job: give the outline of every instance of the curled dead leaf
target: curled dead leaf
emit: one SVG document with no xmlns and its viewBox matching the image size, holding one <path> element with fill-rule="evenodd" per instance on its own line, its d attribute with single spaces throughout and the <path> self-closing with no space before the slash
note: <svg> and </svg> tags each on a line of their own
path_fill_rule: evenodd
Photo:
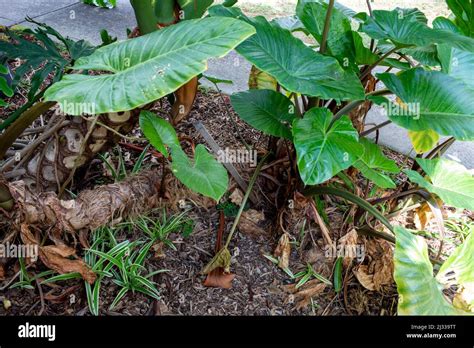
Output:
<svg viewBox="0 0 474 348">
<path fill-rule="evenodd" d="M 352 252 L 356 250 L 358 239 L 358 234 L 353 228 L 351 231 L 342 237 L 338 240 L 338 248 L 344 250 L 344 254 L 343 263 L 344 268 L 347 268 L 356 255 Z"/>
<path fill-rule="evenodd" d="M 414 223 L 415 225 L 418 230 L 424 230 L 426 226 L 434 217 L 434 215 L 428 204 L 425 202 L 418 208 L 414 211 Z"/>
<path fill-rule="evenodd" d="M 291 250 L 290 237 L 288 233 L 285 233 L 280 237 L 279 242 L 274 252 L 274 256 L 279 260 L 278 266 L 283 269 L 287 269 L 289 266 L 289 259 L 291 252 Z"/>
<path fill-rule="evenodd" d="M 394 267 L 393 258 L 393 248 L 387 241 L 378 239 L 368 239 L 366 245 L 366 259 L 368 263 L 359 266 L 353 271 L 356 277 L 359 281 L 366 289 L 380 291 L 384 285 L 388 285 L 394 283 L 393 276 Z"/>
<path fill-rule="evenodd" d="M 325 289 L 327 285 L 321 282 L 317 279 L 314 279 L 309 281 L 301 287 L 297 289 L 296 284 L 292 284 L 284 286 L 285 291 L 290 294 L 286 302 L 297 302 L 296 309 L 303 309 L 307 307 L 311 303 L 311 299 L 316 296 L 322 293 Z"/>
<path fill-rule="evenodd" d="M 231 255 L 228 249 L 226 248 L 222 248 L 216 254 L 210 262 L 205 266 L 201 272 L 203 274 L 208 274 L 214 270 L 218 268 L 223 268 L 224 272 L 226 273 L 230 273 L 230 269 Z"/>
<path fill-rule="evenodd" d="M 241 191 L 237 188 L 238 189 L 235 189 L 229 197 L 230 201 L 235 204 L 239 206 L 242 204 L 243 199 L 243 195 Z"/>
<path fill-rule="evenodd" d="M 39 246 L 39 243 L 31 232 L 26 224 L 21 224 L 21 238 L 25 244 L 38 246 L 39 253 L 39 257 L 44 264 L 49 268 L 61 274 L 72 273 L 80 273 L 84 280 L 91 284 L 96 280 L 96 275 L 84 261 L 80 259 L 77 259 L 74 249 L 64 245 Z"/>
<path fill-rule="evenodd" d="M 219 267 L 219 268 L 212 270 L 207 276 L 204 282 L 203 283 L 204 286 L 209 287 L 216 287 L 221 288 L 228 289 L 232 288 L 232 281 L 235 277 L 235 275 L 230 273 L 225 273 L 223 268 Z"/>
</svg>

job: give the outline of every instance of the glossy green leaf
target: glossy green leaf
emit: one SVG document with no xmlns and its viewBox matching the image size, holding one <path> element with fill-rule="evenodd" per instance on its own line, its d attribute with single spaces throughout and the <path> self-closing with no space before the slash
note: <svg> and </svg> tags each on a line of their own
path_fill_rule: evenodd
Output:
<svg viewBox="0 0 474 348">
<path fill-rule="evenodd" d="M 301 21 L 297 16 L 287 16 L 283 17 L 277 18 L 271 21 L 272 24 L 276 24 L 282 28 L 288 30 L 292 32 L 301 31 L 307 33 L 307 31 L 305 27 Z"/>
<path fill-rule="evenodd" d="M 320 2 L 328 3 L 328 0 L 298 0 L 298 2 L 296 8 L 296 15 L 301 18 L 302 13 L 306 5 L 310 3 L 322 3 Z M 356 14 L 356 12 L 348 7 L 343 5 L 337 1 L 336 1 L 334 5 L 334 8 L 343 14 L 348 18 L 349 18 L 353 19 Z"/>
<path fill-rule="evenodd" d="M 413 146 L 417 154 L 421 154 L 429 151 L 434 148 L 434 147 L 438 142 L 440 138 L 439 134 L 434 131 L 430 130 L 423 131 L 408 131 L 408 135 Z"/>
<path fill-rule="evenodd" d="M 443 284 L 459 284 L 474 283 L 474 230 L 471 228 L 471 232 L 462 245 L 457 248 L 443 264 L 435 278 Z"/>
<path fill-rule="evenodd" d="M 358 141 L 358 134 L 352 123 L 348 117 L 344 116 L 334 123 L 330 129 L 328 129 L 333 117 L 332 113 L 327 108 L 313 108 L 306 113 L 303 119 L 295 119 L 293 123 L 293 135 L 297 156 L 298 167 L 303 181 L 306 185 L 314 185 L 322 183 L 328 180 L 341 171 L 348 168 L 362 155 L 364 150 Z"/>
<path fill-rule="evenodd" d="M 416 236 L 402 227 L 395 227 L 396 243 L 394 257 L 394 277 L 399 295 L 398 308 L 398 315 L 455 315 L 468 314 L 452 306 L 444 296 L 442 292 L 442 285 L 436 281 L 433 275 L 433 269 L 428 254 L 428 249 L 426 243 L 422 237 Z"/>
<path fill-rule="evenodd" d="M 292 138 L 290 129 L 288 124 L 291 124 L 296 115 L 296 109 L 292 101 L 282 94 L 271 90 L 259 90 L 256 89 L 238 93 L 231 96 L 231 102 L 234 109 L 242 119 L 253 127 L 267 134 L 288 139 Z"/>
<path fill-rule="evenodd" d="M 343 13 L 336 8 L 333 8 L 331 18 L 327 42 L 328 53 L 337 58 L 341 62 L 355 62 L 355 50 L 350 19 L 346 17 Z M 300 15 L 300 19 L 306 28 L 319 43 L 321 44 L 328 6 L 325 2 L 321 1 L 322 2 L 310 2 L 305 5 Z"/>
<path fill-rule="evenodd" d="M 379 40 L 391 40 L 393 44 L 400 48 L 417 46 L 421 47 L 437 43 L 439 44 L 444 43 L 463 50 L 474 52 L 474 39 L 441 29 L 433 29 L 417 19 L 417 16 L 411 15 L 399 10 L 388 11 L 382 10 L 373 10 L 373 18 L 363 12 L 357 16 L 364 21 L 360 29 L 374 39 Z"/>
<path fill-rule="evenodd" d="M 446 44 L 438 45 L 438 56 L 442 67 L 442 71 L 455 78 L 465 83 L 468 88 L 474 90 L 474 52 L 468 52 L 453 48 Z M 447 18 L 439 17 L 433 22 L 434 27 L 441 28 L 457 33 L 459 33 L 459 29 Z"/>
<path fill-rule="evenodd" d="M 446 3 L 453 13 L 455 17 L 455 21 L 457 25 L 463 32 L 466 36 L 474 37 L 474 2 L 471 0 L 446 0 Z"/>
<path fill-rule="evenodd" d="M 388 113 L 390 119 L 396 124 L 413 131 L 433 130 L 441 135 L 452 136 L 459 140 L 474 140 L 474 92 L 466 88 L 464 83 L 452 77 L 437 71 L 426 71 L 419 68 L 402 72 L 398 75 L 385 73 L 377 75 L 383 83 L 403 101 L 404 105 L 391 104 Z"/>
<path fill-rule="evenodd" d="M 396 161 L 391 160 L 384 156 L 379 146 L 364 138 L 360 138 L 360 143 L 364 148 L 364 154 L 354 163 L 354 167 L 360 170 L 361 174 L 378 186 L 382 188 L 394 188 L 397 186 L 388 175 L 383 172 L 396 173 L 400 171 L 395 162 Z"/>
<path fill-rule="evenodd" d="M 237 45 L 255 32 L 254 28 L 246 23 L 229 18 L 204 18 L 206 19 L 184 21 L 180 23 L 140 37 L 102 47 L 89 56 L 79 59 L 74 66 L 75 70 L 83 69 L 110 72 L 107 74 L 95 75 L 69 74 L 46 91 L 45 100 L 73 103 L 94 103 L 96 113 L 127 111 L 154 101 L 171 93 L 197 75 L 205 71 L 207 67 L 206 59 L 224 56 Z"/>
<path fill-rule="evenodd" d="M 423 177 L 417 172 L 409 170 L 405 171 L 411 181 L 419 185 L 428 191 L 437 195 L 448 205 L 460 208 L 474 210 L 474 179 L 473 174 L 468 171 L 463 165 L 447 159 L 442 158 L 433 160 L 423 159 L 416 160 L 420 166 L 428 176 L 429 180 Z"/>
<path fill-rule="evenodd" d="M 205 196 L 210 197 L 218 201 L 223 196 L 227 189 L 228 185 L 228 177 L 226 169 L 210 154 L 202 144 L 198 144 L 195 150 L 194 160 L 190 160 L 179 146 L 171 146 L 172 162 L 172 170 L 175 176 L 185 185 L 195 191 Z"/>
<path fill-rule="evenodd" d="M 279 26 L 268 22 L 265 18 L 261 17 L 250 19 L 234 8 L 225 8 L 221 6 L 215 6 L 210 9 L 210 14 L 214 16 L 226 16 L 237 17 L 251 23 L 257 29 L 257 34 L 253 36 L 237 47 L 237 51 L 258 68 L 276 78 L 281 85 L 288 91 L 326 99 L 345 100 L 364 99 L 364 90 L 358 78 L 354 73 L 343 70 L 336 59 L 319 54 L 292 35 L 290 31 L 283 29 Z"/>
<path fill-rule="evenodd" d="M 170 146 L 175 145 L 179 146 L 179 141 L 175 131 L 171 124 L 149 111 L 141 111 L 139 121 L 141 130 L 153 146 L 161 153 L 166 157 L 170 156 L 169 155 L 166 146 Z"/>
</svg>

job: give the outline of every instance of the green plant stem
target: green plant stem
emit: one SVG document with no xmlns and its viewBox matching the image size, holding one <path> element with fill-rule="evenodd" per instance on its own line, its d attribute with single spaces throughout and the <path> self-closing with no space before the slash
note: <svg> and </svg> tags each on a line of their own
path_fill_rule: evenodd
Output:
<svg viewBox="0 0 474 348">
<path fill-rule="evenodd" d="M 253 175 L 249 182 L 247 190 L 242 200 L 240 207 L 228 236 L 225 244 L 223 249 L 227 249 L 230 243 L 240 220 L 241 215 L 252 191 L 253 186 L 255 183 L 264 164 L 271 153 L 272 152 L 268 152 L 261 160 L 257 166 Z"/>
<path fill-rule="evenodd" d="M 325 23 L 322 35 L 320 50 L 320 53 L 323 54 L 326 52 L 327 46 L 327 40 L 330 28 L 332 13 L 335 4 L 335 0 L 329 0 L 328 8 L 326 14 Z"/>
<path fill-rule="evenodd" d="M 35 104 L 30 108 L 20 115 L 14 122 L 0 137 L 0 159 L 2 159 L 8 149 L 23 132 L 27 128 L 42 114 L 47 111 L 53 106 L 55 105 L 55 102 L 40 102 Z"/>
<path fill-rule="evenodd" d="M 392 54 L 395 53 L 398 48 L 399 47 L 395 47 L 380 57 L 376 62 L 369 66 L 367 68 L 362 74 L 360 78 L 360 80 L 364 80 L 371 72 L 371 71 L 387 58 Z"/>
<path fill-rule="evenodd" d="M 362 100 L 360 100 L 352 102 L 343 107 L 340 111 L 336 113 L 328 127 L 328 130 L 333 126 L 335 122 L 341 118 L 343 116 L 349 113 L 361 105 L 365 102 L 366 102 L 366 99 Z M 391 94 L 393 93 L 391 91 L 387 89 L 382 89 L 384 90 L 380 90 L 369 93 L 365 96 L 377 96 Z"/>
<path fill-rule="evenodd" d="M 324 194 L 333 195 L 343 198 L 357 205 L 365 210 L 371 214 L 386 226 L 390 231 L 394 231 L 393 227 L 388 220 L 384 217 L 382 213 L 377 210 L 374 206 L 365 200 L 350 192 L 343 190 L 331 187 L 311 187 L 303 192 L 307 196 L 311 196 Z"/>
</svg>

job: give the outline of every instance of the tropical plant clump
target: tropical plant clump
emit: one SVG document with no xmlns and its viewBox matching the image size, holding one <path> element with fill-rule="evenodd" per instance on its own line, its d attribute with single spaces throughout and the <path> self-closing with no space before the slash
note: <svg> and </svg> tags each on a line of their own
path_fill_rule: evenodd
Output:
<svg viewBox="0 0 474 348">
<path fill-rule="evenodd" d="M 100 47 L 67 38 L 41 22 L 36 30 L 7 31 L 8 41 L 0 41 L 0 87 L 4 109 L 27 76 L 29 80 L 27 99 L 0 123 L 0 159 L 0 213 L 9 218 L 7 238 L 20 237 L 24 244 L 39 246 L 39 259 L 52 270 L 32 276 L 21 259 L 18 286 L 31 289 L 42 278 L 58 272 L 44 283 L 83 278 L 90 312 L 97 316 L 100 311 L 100 291 L 109 279 L 120 289 L 108 309 L 113 310 L 128 293 L 139 292 L 157 301 L 161 296 L 152 278 L 164 270 L 151 270 L 144 265 L 151 249 L 158 255 L 164 246 L 175 248 L 169 236 L 179 231 L 188 237 L 194 225 L 182 214 L 167 219 L 165 211 L 160 220 L 147 214 L 173 194 L 166 189 L 170 174 L 183 185 L 222 207 L 214 257 L 203 268 L 207 283 L 227 288 L 232 284 L 230 243 L 237 229 L 258 229 L 258 212 L 247 207 L 262 204 L 256 200 L 258 180 L 268 180 L 272 199 L 264 195 L 276 215 L 273 224 L 281 234 L 274 256 L 266 257 L 285 271 L 298 289 L 316 283 L 313 295 L 329 286 L 337 296 L 345 289 L 343 283 L 354 258 L 336 257 L 330 268 L 330 276 L 320 274 L 309 262 L 303 270 L 293 273 L 289 264 L 294 238 L 282 223 L 295 203 L 304 214 L 303 235 L 307 221 L 314 220 L 319 227 L 326 252 L 345 247 L 363 236 L 369 236 L 371 259 L 381 249 L 374 266 L 391 281 L 393 275 L 399 295 L 398 314 L 468 314 L 474 311 L 473 239 L 471 227 L 463 231 L 463 242 L 449 255 L 445 255 L 447 209 L 474 210 L 474 177 L 463 165 L 441 156 L 456 141 L 474 141 L 474 84 L 471 73 L 474 68 L 474 3 L 470 0 L 446 0 L 453 16 L 436 18 L 431 25 L 419 9 L 372 10 L 368 1 L 369 13 L 357 13 L 331 0 L 299 0 L 292 18 L 268 20 L 264 16 L 248 17 L 231 0 L 212 7 L 213 1 L 172 0 L 168 1 L 131 0 L 138 26 L 125 41 L 117 42 L 104 30 Z M 223 57 L 234 49 L 252 65 L 248 90 L 230 95 L 231 105 L 243 122 L 269 137 L 267 148 L 252 149 L 244 140 L 243 145 L 259 154 L 251 179 L 246 183 L 234 166 L 218 159 L 219 146 L 199 123 L 193 124 L 212 151 L 175 131 L 192 110 L 201 76 L 216 84 L 230 82 L 204 75 L 209 59 Z M 406 129 L 417 156 L 408 169 L 386 156 L 377 142 L 380 129 L 391 124 Z M 91 166 L 96 156 L 114 181 L 76 194 L 70 183 L 81 183 L 77 173 Z M 126 143 L 141 153 L 129 174 L 120 151 L 117 166 L 104 154 L 122 140 L 148 142 L 144 147 Z M 348 206 L 344 225 L 349 232 L 339 239 L 327 226 L 331 224 L 325 209 L 330 204 Z M 360 264 L 354 273 L 365 289 L 377 290 L 388 281 L 367 273 L 370 267 Z M 393 222 L 395 217 L 415 209 L 421 222 L 416 232 Z M 423 238 L 428 214 L 435 223 L 439 249 L 430 251 Z M 28 127 L 49 111 L 49 122 L 29 146 L 16 140 L 37 131 Z M 367 113 L 375 106 L 383 107 L 390 119 L 367 128 Z M 140 230 L 145 238 L 118 240 L 114 235 L 124 230 Z M 168 120 L 157 115 L 156 101 L 171 103 Z M 225 227 L 225 211 L 236 217 L 225 242 L 221 244 Z M 66 246 L 65 240 L 75 240 L 77 236 L 85 252 L 81 259 L 74 248 Z M 244 193 L 227 194 L 230 181 L 228 173 Z M 17 58 L 22 62 L 8 81 L 9 62 Z M 150 152 L 160 170 L 142 163 Z M 97 6 L 113 6 L 116 2 L 94 2 Z M 311 38 L 311 46 L 300 40 L 301 34 Z"/>
</svg>

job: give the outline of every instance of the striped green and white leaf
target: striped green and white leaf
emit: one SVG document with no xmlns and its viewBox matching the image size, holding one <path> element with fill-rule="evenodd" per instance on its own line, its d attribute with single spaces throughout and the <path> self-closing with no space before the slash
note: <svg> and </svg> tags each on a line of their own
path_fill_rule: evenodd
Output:
<svg viewBox="0 0 474 348">
<path fill-rule="evenodd" d="M 399 173 L 400 169 L 396 165 L 395 161 L 391 160 L 384 156 L 379 146 L 364 138 L 360 138 L 360 143 L 364 148 L 364 154 L 354 163 L 354 167 L 358 169 L 364 177 L 370 180 L 376 185 L 382 188 L 394 188 L 397 186 L 390 177 L 385 173 Z"/>
<path fill-rule="evenodd" d="M 239 10 L 235 8 L 225 8 L 221 6 L 214 6 L 209 9 L 211 16 L 228 16 L 242 19 L 256 28 L 257 33 L 238 46 L 236 50 L 259 69 L 273 76 L 288 91 L 326 99 L 345 100 L 359 100 L 364 99 L 364 89 L 356 75 L 343 69 L 335 58 L 319 54 L 292 35 L 290 31 L 286 30 L 275 24 L 271 24 L 263 17 L 248 18 Z"/>
<path fill-rule="evenodd" d="M 83 3 L 97 6 L 99 7 L 108 8 L 110 9 L 115 7 L 116 5 L 116 0 L 83 0 Z"/>
<path fill-rule="evenodd" d="M 267 134 L 292 140 L 291 132 L 289 127 L 296 116 L 296 108 L 289 98 L 282 94 L 271 90 L 262 90 L 255 89 L 238 93 L 231 96 L 231 102 L 234 109 L 244 121 L 253 127 Z"/>
<path fill-rule="evenodd" d="M 427 175 L 429 179 L 422 177 L 418 172 L 410 170 L 404 170 L 410 180 L 424 188 L 428 191 L 437 195 L 448 205 L 460 208 L 474 210 L 474 175 L 461 164 L 447 159 L 442 158 L 433 160 L 423 159 L 416 159 L 417 162 Z"/>
<path fill-rule="evenodd" d="M 437 281 L 433 274 L 433 268 L 428 255 L 428 248 L 424 239 L 420 236 L 416 236 L 411 232 L 403 227 L 395 226 L 396 242 L 394 257 L 394 277 L 399 295 L 398 310 L 398 315 L 465 315 L 469 313 L 464 311 L 453 306 L 447 299 L 442 292 L 444 285 Z M 472 252 L 472 242 L 469 242 L 471 254 Z M 448 266 L 453 263 L 449 258 L 446 263 L 450 262 Z"/>
<path fill-rule="evenodd" d="M 437 71 L 428 71 L 418 68 L 405 71 L 397 75 L 385 73 L 377 75 L 386 86 L 402 100 L 403 104 L 392 104 L 388 111 L 389 118 L 398 125 L 413 131 L 433 130 L 441 135 L 454 137 L 459 140 L 474 140 L 474 91 L 466 87 L 465 83 L 453 77 Z"/>
<path fill-rule="evenodd" d="M 316 185 L 325 182 L 341 171 L 348 168 L 363 155 L 364 150 L 363 146 L 359 144 L 357 131 L 353 126 L 351 121 L 346 115 L 338 120 L 329 128 L 333 116 L 330 110 L 325 108 L 314 108 L 306 112 L 303 119 L 295 119 L 293 123 L 293 137 L 297 155 L 297 161 L 300 174 L 303 181 L 306 185 Z"/>
<path fill-rule="evenodd" d="M 80 70 L 104 71 L 108 73 L 97 75 L 69 74 L 48 89 L 45 95 L 45 100 L 72 103 L 93 103 L 96 113 L 127 111 L 154 101 L 171 93 L 207 69 L 207 59 L 223 56 L 256 31 L 250 24 L 230 18 L 206 18 L 186 21 L 140 37 L 109 45 L 95 51 L 92 55 L 78 59 L 73 69 Z"/>
</svg>

